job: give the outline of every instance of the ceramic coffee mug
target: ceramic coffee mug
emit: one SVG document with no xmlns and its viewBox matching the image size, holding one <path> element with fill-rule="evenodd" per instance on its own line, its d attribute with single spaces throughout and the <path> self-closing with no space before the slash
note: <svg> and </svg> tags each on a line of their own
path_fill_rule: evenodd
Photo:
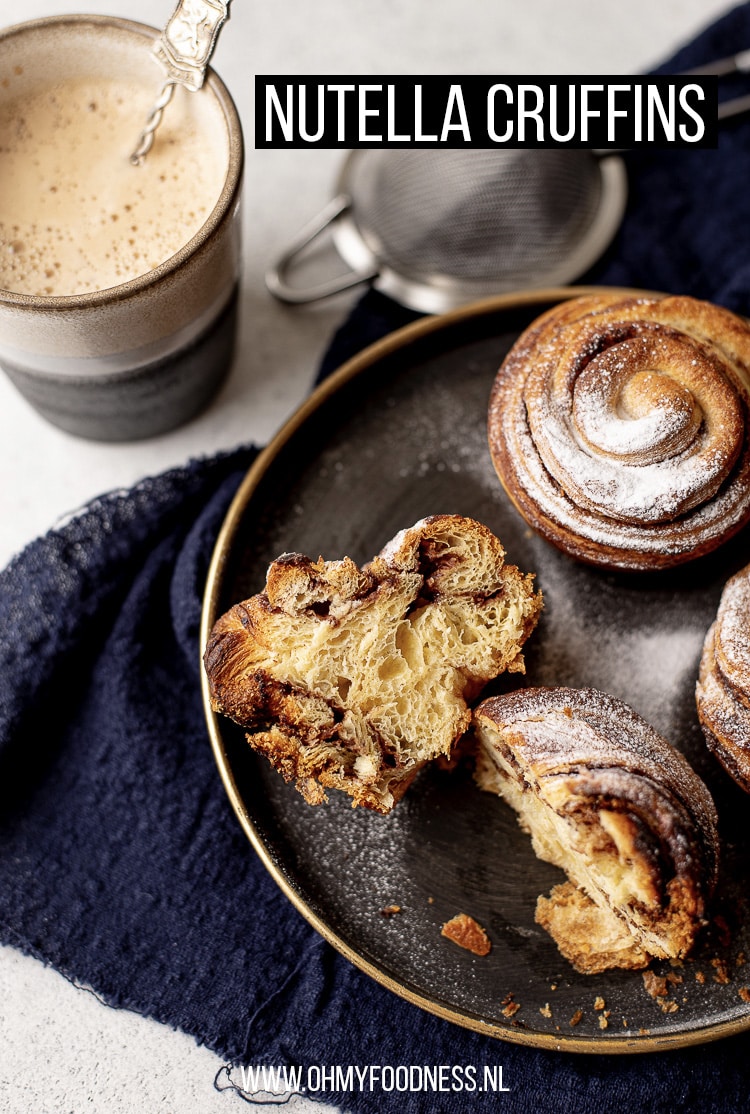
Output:
<svg viewBox="0 0 750 1114">
<path fill-rule="evenodd" d="M 177 88 L 144 167 L 131 167 L 128 156 L 165 79 L 150 55 L 157 30 L 119 18 L 73 15 L 32 21 L 0 33 L 0 364 L 27 400 L 48 420 L 76 435 L 103 440 L 129 440 L 155 435 L 186 421 L 206 404 L 228 371 L 234 344 L 240 253 L 239 203 L 243 160 L 242 132 L 236 110 L 224 85 L 211 70 L 198 94 Z"/>
</svg>

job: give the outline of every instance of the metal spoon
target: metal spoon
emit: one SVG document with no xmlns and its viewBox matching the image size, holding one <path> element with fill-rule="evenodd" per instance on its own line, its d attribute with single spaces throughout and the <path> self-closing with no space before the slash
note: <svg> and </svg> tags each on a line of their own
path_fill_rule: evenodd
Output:
<svg viewBox="0 0 750 1114">
<path fill-rule="evenodd" d="M 130 157 L 130 162 L 135 166 L 141 165 L 153 145 L 155 134 L 162 120 L 164 112 L 179 84 L 194 92 L 202 88 L 207 67 L 214 50 L 220 29 L 229 17 L 229 0 L 178 0 L 177 5 L 153 49 L 153 56 L 165 71 L 167 78 L 157 99 L 151 109 L 137 143 Z"/>
</svg>

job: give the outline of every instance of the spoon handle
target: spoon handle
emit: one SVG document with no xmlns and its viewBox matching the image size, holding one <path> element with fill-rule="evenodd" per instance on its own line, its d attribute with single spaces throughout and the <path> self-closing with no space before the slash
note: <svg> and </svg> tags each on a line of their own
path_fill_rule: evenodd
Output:
<svg viewBox="0 0 750 1114">
<path fill-rule="evenodd" d="M 178 0 L 177 5 L 153 49 L 153 56 L 165 71 L 166 78 L 159 96 L 153 105 L 130 158 L 131 165 L 141 166 L 153 144 L 156 131 L 160 124 L 166 107 L 172 98 L 176 85 L 181 84 L 194 93 L 203 85 L 208 64 L 214 50 L 220 29 L 229 17 L 229 0 Z"/>
<path fill-rule="evenodd" d="M 200 89 L 204 81 L 206 69 L 214 50 L 220 29 L 229 17 L 229 0 L 178 0 L 177 5 L 154 48 L 154 56 L 164 69 L 169 82 L 183 85 L 192 91 Z"/>
</svg>

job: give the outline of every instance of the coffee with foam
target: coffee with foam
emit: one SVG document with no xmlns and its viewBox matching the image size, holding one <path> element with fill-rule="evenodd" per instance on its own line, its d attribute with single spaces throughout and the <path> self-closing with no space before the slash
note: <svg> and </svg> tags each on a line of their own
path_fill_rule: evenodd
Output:
<svg viewBox="0 0 750 1114">
<path fill-rule="evenodd" d="M 154 64 L 153 47 L 159 32 L 141 24 L 106 16 L 68 15 L 32 21 L 0 31 L 0 365 L 25 398 L 47 419 L 73 434 L 109 441 L 130 440 L 164 433 L 197 414 L 215 393 L 230 368 L 236 331 L 241 252 L 242 129 L 232 98 L 217 75 L 209 69 L 203 87 L 196 94 L 177 87 L 144 166 L 132 166 L 129 158 L 165 77 Z"/>
<path fill-rule="evenodd" d="M 200 97 L 180 91 L 166 112 L 153 148 L 142 167 L 131 166 L 129 156 L 156 88 L 129 80 L 73 78 L 36 88 L 30 95 L 13 98 L 0 105 L 0 289 L 41 296 L 74 295 L 111 288 L 150 271 L 171 257 L 197 233 L 218 201 L 226 174 L 226 139 L 200 119 Z"/>
</svg>

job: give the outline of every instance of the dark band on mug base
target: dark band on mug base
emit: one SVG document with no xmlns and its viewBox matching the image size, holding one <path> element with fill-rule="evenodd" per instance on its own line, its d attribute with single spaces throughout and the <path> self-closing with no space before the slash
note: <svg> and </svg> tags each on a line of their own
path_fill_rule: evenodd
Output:
<svg viewBox="0 0 750 1114">
<path fill-rule="evenodd" d="M 77 436 L 100 441 L 134 441 L 164 433 L 184 423 L 201 411 L 217 391 L 227 374 L 233 354 L 236 334 L 238 291 L 236 286 L 229 302 L 219 316 L 199 338 L 174 355 L 130 371 L 76 376 L 58 376 L 31 371 L 3 362 L 3 368 L 20 393 L 51 423 Z"/>
</svg>

